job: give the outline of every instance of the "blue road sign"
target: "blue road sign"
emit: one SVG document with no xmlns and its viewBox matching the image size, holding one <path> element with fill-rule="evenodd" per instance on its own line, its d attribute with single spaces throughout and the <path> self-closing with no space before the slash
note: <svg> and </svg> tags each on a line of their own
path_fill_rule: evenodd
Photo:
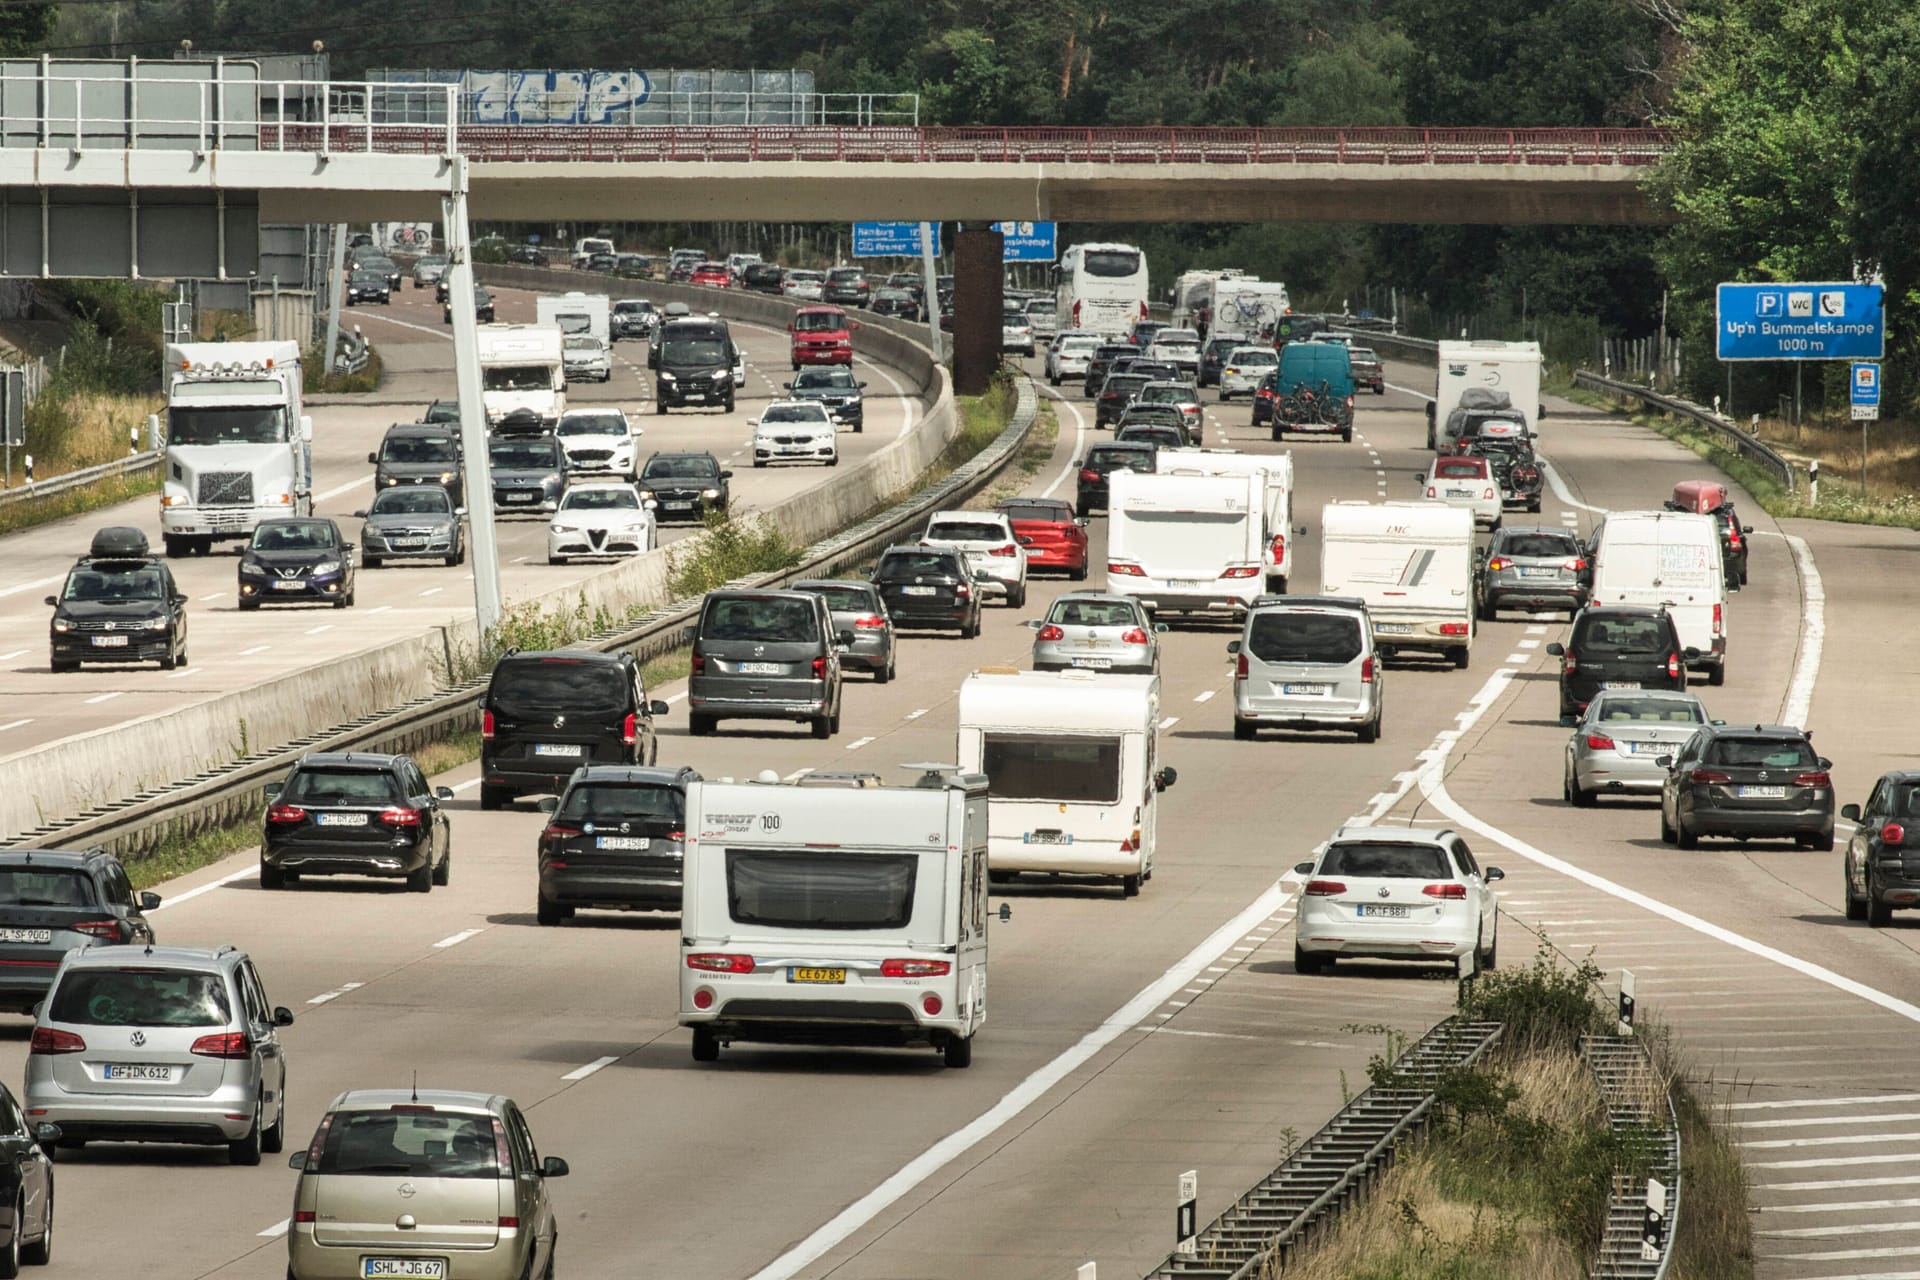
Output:
<svg viewBox="0 0 1920 1280">
<path fill-rule="evenodd" d="M 1717 356 L 1723 361 L 1861 360 L 1882 358 L 1884 351 L 1883 286 L 1841 282 L 1815 283 L 1719 284 L 1717 292 Z"/>
<path fill-rule="evenodd" d="M 993 225 L 1003 236 L 1003 262 L 1053 262 L 1057 257 L 1056 223 L 1051 222 L 1004 221 Z"/>
<path fill-rule="evenodd" d="M 1857 406 L 1877 406 L 1881 403 L 1880 396 L 1881 389 L 1878 364 L 1869 362 L 1857 362 L 1851 365 L 1850 378 L 1850 404 Z"/>
<path fill-rule="evenodd" d="M 921 250 L 918 222 L 854 222 L 852 226 L 852 256 L 857 258 L 876 257 L 919 257 Z M 933 252 L 936 256 L 941 252 L 940 227 L 936 221 L 930 225 Z"/>
</svg>

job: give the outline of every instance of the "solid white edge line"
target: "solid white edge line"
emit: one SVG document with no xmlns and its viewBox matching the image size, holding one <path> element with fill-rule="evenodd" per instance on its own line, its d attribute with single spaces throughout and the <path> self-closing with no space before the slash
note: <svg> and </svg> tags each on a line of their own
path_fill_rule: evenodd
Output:
<svg viewBox="0 0 1920 1280">
<path fill-rule="evenodd" d="M 191 900 L 227 884 L 257 874 L 257 867 L 247 866 L 207 883 L 166 898 L 152 911 L 162 911 Z"/>
<path fill-rule="evenodd" d="M 891 385 L 902 405 L 903 419 L 902 424 L 897 434 L 904 437 L 911 429 L 914 419 L 914 409 L 917 402 L 907 391 L 903 383 L 898 379 L 884 366 L 864 357 L 859 357 L 859 363 L 866 365 Z M 771 379 L 767 379 L 771 387 Z"/>
<path fill-rule="evenodd" d="M 1283 902 L 1287 892 L 1277 882 L 1093 1030 L 1012 1088 L 986 1112 L 939 1141 L 753 1276 L 753 1280 L 788 1280 L 839 1245 L 937 1171 L 1007 1125 L 1093 1057 L 1144 1020 Z"/>
<path fill-rule="evenodd" d="M 579 1081 L 587 1078 L 619 1060 L 618 1055 L 609 1055 L 600 1057 L 562 1076 L 562 1081 Z"/>
<path fill-rule="evenodd" d="M 1075 472 L 1084 456 L 1087 430 L 1085 417 L 1078 405 L 1056 390 L 1036 382 L 1035 387 L 1058 405 L 1065 407 L 1073 417 L 1075 424 L 1075 439 L 1073 451 L 1065 466 L 1041 492 L 1041 497 L 1051 497 L 1067 478 Z"/>
<path fill-rule="evenodd" d="M 1786 538 L 1801 580 L 1803 630 L 1794 667 L 1781 711 L 1781 723 L 1803 727 L 1807 724 L 1815 685 L 1818 677 L 1825 635 L 1824 607 L 1825 603 L 1824 585 L 1808 543 L 1799 536 L 1788 534 Z"/>
</svg>

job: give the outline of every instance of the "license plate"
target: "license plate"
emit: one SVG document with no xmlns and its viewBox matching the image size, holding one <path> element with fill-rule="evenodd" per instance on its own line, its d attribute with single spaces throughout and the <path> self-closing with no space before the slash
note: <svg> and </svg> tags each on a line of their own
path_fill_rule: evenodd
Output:
<svg viewBox="0 0 1920 1280">
<path fill-rule="evenodd" d="M 1744 785 L 1737 787 L 1736 792 L 1740 798 L 1771 799 L 1785 798 L 1787 788 L 1783 786 L 1763 786 Z"/>
<path fill-rule="evenodd" d="M 784 664 L 763 662 L 744 662 L 739 664 L 738 669 L 739 673 L 745 675 L 781 675 L 784 671 Z"/>
<path fill-rule="evenodd" d="M 1658 755 L 1663 754 L 1673 749 L 1669 744 L 1653 742 L 1630 742 L 1623 744 L 1628 754 L 1637 754 Z"/>
<path fill-rule="evenodd" d="M 535 756 L 549 757 L 576 758 L 581 757 L 583 750 L 582 744 L 557 744 L 535 743 L 533 752 Z"/>
<path fill-rule="evenodd" d="M 845 982 L 846 970 L 842 968 L 793 967 L 788 970 L 789 983 L 841 984 Z"/>
<path fill-rule="evenodd" d="M 107 1080 L 129 1080 L 167 1082 L 171 1080 L 172 1070 L 169 1066 L 158 1064 L 130 1064 L 108 1063 L 102 1067 L 102 1079 Z"/>
<path fill-rule="evenodd" d="M 280 580 L 273 583 L 273 590 L 284 591 L 303 590 L 307 584 L 301 580 Z"/>
<path fill-rule="evenodd" d="M 1521 567 L 1518 574 L 1524 578 L 1545 578 L 1557 576 L 1558 570 L 1546 568 Z"/>
<path fill-rule="evenodd" d="M 1606 681 L 1602 683 L 1602 687 L 1608 689 L 1637 690 L 1642 687 L 1642 683 L 1638 681 Z"/>
<path fill-rule="evenodd" d="M 650 839 L 646 837 L 618 836 L 596 836 L 596 848 L 607 850 L 647 850 L 650 845 Z"/>
<path fill-rule="evenodd" d="M 1464 489 L 1454 489 L 1450 488 L 1445 491 L 1446 498 L 1464 498 L 1469 499 L 1474 496 L 1472 491 Z"/>
<path fill-rule="evenodd" d="M 1168 579 L 1169 585 L 1173 587 L 1188 588 L 1202 588 L 1211 584 L 1209 579 Z"/>
<path fill-rule="evenodd" d="M 1373 629 L 1379 634 L 1411 634 L 1414 629 L 1413 624 L 1407 623 L 1375 623 Z"/>
<path fill-rule="evenodd" d="M 694 504 L 689 501 L 671 501 L 663 504 L 664 510 L 690 510 Z"/>
<path fill-rule="evenodd" d="M 49 943 L 51 939 L 51 929 L 0 928 L 0 943 Z"/>
<path fill-rule="evenodd" d="M 1326 696 L 1330 691 L 1330 686 L 1323 684 L 1288 683 L 1281 686 L 1282 695 L 1309 696 Z"/>
<path fill-rule="evenodd" d="M 1091 669 L 1110 669 L 1113 661 L 1109 658 L 1083 657 L 1073 657 L 1069 659 L 1072 666 Z"/>
<path fill-rule="evenodd" d="M 704 402 L 707 397 L 705 393 L 697 392 L 692 392 L 685 395 L 684 399 L 690 402 Z"/>
<path fill-rule="evenodd" d="M 316 815 L 317 826 L 366 826 L 370 820 L 366 813 L 322 813 Z"/>
<path fill-rule="evenodd" d="M 394 1277 L 402 1277 L 411 1280 L 446 1280 L 446 1261 L 442 1259 L 413 1259 L 368 1257 L 362 1259 L 362 1280 L 383 1280 Z"/>
<path fill-rule="evenodd" d="M 531 502 L 535 495 L 528 492 L 511 492 L 504 495 L 505 501 L 513 503 Z"/>
<path fill-rule="evenodd" d="M 1073 843 L 1073 837 L 1071 833 L 1056 831 L 1036 831 L 1025 833 L 1022 841 L 1027 844 L 1046 845 L 1069 845 Z"/>
<path fill-rule="evenodd" d="M 91 642 L 94 647 L 126 647 L 128 643 L 128 637 L 123 635 L 96 635 L 91 638 Z"/>
<path fill-rule="evenodd" d="M 1407 918 L 1410 910 L 1406 905 L 1389 904 L 1360 904 L 1357 909 L 1358 916 L 1364 918 Z"/>
<path fill-rule="evenodd" d="M 929 586 L 906 586 L 900 589 L 903 595 L 918 596 L 933 596 L 937 594 L 937 588 Z"/>
<path fill-rule="evenodd" d="M 395 539 L 390 542 L 390 546 L 397 550 L 423 549 L 426 545 L 426 539 L 420 538 L 410 538 L 408 539 Z"/>
</svg>

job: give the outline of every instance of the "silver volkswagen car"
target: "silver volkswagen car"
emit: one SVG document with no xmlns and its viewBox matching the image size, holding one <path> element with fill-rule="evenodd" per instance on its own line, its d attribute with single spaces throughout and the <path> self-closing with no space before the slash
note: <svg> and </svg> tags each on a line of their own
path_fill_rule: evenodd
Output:
<svg viewBox="0 0 1920 1280">
<path fill-rule="evenodd" d="M 1655 762 L 1676 753 L 1709 718 L 1700 699 L 1690 692 L 1616 689 L 1600 691 L 1590 702 L 1567 743 L 1562 797 L 1577 807 L 1593 807 L 1602 793 L 1637 793 L 1657 798 L 1669 771 Z"/>
<path fill-rule="evenodd" d="M 285 1063 L 278 1031 L 294 1021 L 289 1009 L 269 1006 L 259 977 L 247 955 L 230 946 L 199 948 L 116 945 L 67 953 L 29 1040 L 25 1100 L 29 1121 L 57 1124 L 62 1146 L 79 1147 L 90 1141 L 155 1142 L 226 1146 L 232 1164 L 257 1165 L 262 1154 L 281 1151 L 285 1132 Z"/>
<path fill-rule="evenodd" d="M 1242 638 L 1227 645 L 1236 662 L 1234 690 L 1234 731 L 1236 739 L 1252 740 L 1261 727 L 1295 730 L 1350 729 L 1364 742 L 1377 742 L 1382 729 L 1384 672 L 1373 642 L 1370 618 L 1364 601 L 1357 598 L 1271 595 L 1256 598 L 1247 613 Z"/>
<path fill-rule="evenodd" d="M 1036 671 L 1054 671 L 1074 668 L 1136 674 L 1156 674 L 1159 668 L 1159 635 L 1167 631 L 1167 624 L 1153 622 L 1138 601 L 1130 597 L 1081 591 L 1058 596 L 1044 618 L 1031 620 L 1027 624 L 1035 633 L 1032 649 L 1033 666 Z"/>
</svg>

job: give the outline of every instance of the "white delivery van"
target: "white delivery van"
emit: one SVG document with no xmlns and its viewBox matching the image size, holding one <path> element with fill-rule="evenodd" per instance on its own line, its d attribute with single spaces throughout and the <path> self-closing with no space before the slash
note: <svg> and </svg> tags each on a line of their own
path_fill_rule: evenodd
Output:
<svg viewBox="0 0 1920 1280">
<path fill-rule="evenodd" d="M 1228 450 L 1187 449 L 1162 449 L 1156 453 L 1156 473 L 1163 475 L 1257 475 L 1263 480 L 1263 525 L 1261 538 L 1265 565 L 1265 593 L 1284 594 L 1292 572 L 1291 517 L 1291 495 L 1293 488 L 1292 453 L 1251 454 Z"/>
<path fill-rule="evenodd" d="M 713 1061 L 729 1041 L 933 1046 L 954 1068 L 970 1065 L 973 1037 L 985 1021 L 987 949 L 987 779 L 930 768 L 914 786 L 804 787 L 779 783 L 692 782 L 686 798 L 678 1023 L 692 1028 L 695 1061 Z"/>
<path fill-rule="evenodd" d="M 1240 617 L 1262 591 L 1267 548 L 1264 539 L 1264 477 L 1259 475 L 1201 476 L 1145 474 L 1122 469 L 1109 475 L 1108 592 L 1137 597 L 1149 610 Z"/>
<path fill-rule="evenodd" d="M 510 413 L 523 409 L 535 412 L 548 427 L 554 426 L 566 408 L 563 337 L 557 327 L 523 324 L 489 324 L 477 328 L 477 353 L 481 371 L 483 408 L 491 425 Z"/>
<path fill-rule="evenodd" d="M 996 881 L 1005 881 L 1024 871 L 1119 878 L 1124 896 L 1135 896 L 1154 871 L 1157 795 L 1176 780 L 1175 770 L 1158 765 L 1160 687 L 1159 676 L 1097 674 L 1087 671 L 1033 672 L 1008 669 L 978 670 L 963 681 L 959 696 L 958 754 L 962 769 L 986 775 L 990 810 L 989 866 Z"/>
<path fill-rule="evenodd" d="M 1437 344 L 1436 391 L 1427 406 L 1429 450 L 1435 447 L 1436 427 L 1445 423 L 1466 392 L 1473 388 L 1489 394 L 1479 397 L 1484 401 L 1504 395 L 1510 406 L 1524 415 L 1529 432 L 1537 432 L 1544 413 L 1540 400 L 1542 354 L 1538 343 L 1485 340 L 1460 341 L 1444 339 Z"/>
<path fill-rule="evenodd" d="M 1707 671 L 1710 685 L 1722 685 L 1725 677 L 1726 635 L 1726 594 L 1718 533 L 1713 516 L 1687 512 L 1651 511 L 1613 512 L 1605 516 L 1593 539 L 1591 603 L 1665 608 L 1674 618 L 1682 644 L 1688 649 L 1688 668 Z"/>
<path fill-rule="evenodd" d="M 570 291 L 560 295 L 543 294 L 536 297 L 537 324 L 559 329 L 564 335 L 586 334 L 595 337 L 604 345 L 611 347 L 611 301 L 609 295 L 579 291 Z"/>
<path fill-rule="evenodd" d="M 1323 595 L 1357 597 L 1366 601 L 1377 648 L 1391 653 L 1409 650 L 1438 651 L 1460 668 L 1467 668 L 1474 636 L 1473 585 L 1474 516 L 1469 509 L 1424 502 L 1333 502 L 1323 509 L 1321 535 L 1321 574 Z"/>
</svg>

